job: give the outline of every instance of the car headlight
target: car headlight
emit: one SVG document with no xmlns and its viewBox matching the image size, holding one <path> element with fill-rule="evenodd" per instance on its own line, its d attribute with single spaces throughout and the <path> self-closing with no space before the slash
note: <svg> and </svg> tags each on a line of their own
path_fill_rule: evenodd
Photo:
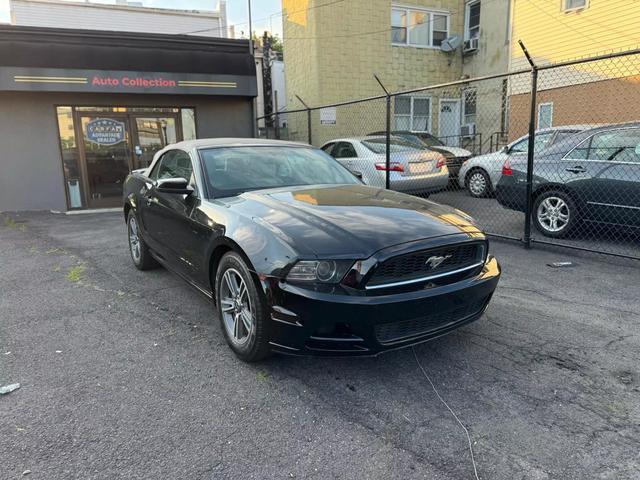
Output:
<svg viewBox="0 0 640 480">
<path fill-rule="evenodd" d="M 286 277 L 288 281 L 309 282 L 332 283 L 339 283 L 355 262 L 351 260 L 320 260 L 318 261 L 298 261 L 291 269 Z"/>
</svg>

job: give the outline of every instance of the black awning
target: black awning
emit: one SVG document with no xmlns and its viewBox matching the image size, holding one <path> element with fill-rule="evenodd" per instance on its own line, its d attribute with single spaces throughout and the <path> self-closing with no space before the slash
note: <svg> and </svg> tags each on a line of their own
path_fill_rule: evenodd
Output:
<svg viewBox="0 0 640 480">
<path fill-rule="evenodd" d="M 239 40 L 181 35 L 142 34 L 138 33 L 11 26 L 0 26 L 0 66 L 41 68 L 136 71 L 141 72 L 165 72 L 228 75 L 255 76 L 255 62 L 249 51 L 248 40 Z"/>
</svg>

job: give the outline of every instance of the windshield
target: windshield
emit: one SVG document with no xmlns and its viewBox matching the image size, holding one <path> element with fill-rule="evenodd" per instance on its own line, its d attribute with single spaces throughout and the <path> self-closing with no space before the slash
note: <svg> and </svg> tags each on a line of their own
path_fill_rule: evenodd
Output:
<svg viewBox="0 0 640 480">
<path fill-rule="evenodd" d="M 428 146 L 445 146 L 445 144 L 440 140 L 432 135 L 428 134 L 422 134 L 418 137 Z"/>
<path fill-rule="evenodd" d="M 302 147 L 270 146 L 248 146 L 242 147 L 213 148 L 200 150 L 205 179 L 210 193 L 217 198 L 239 195 L 245 191 L 303 185 L 332 184 L 360 184 L 358 180 L 335 160 L 320 150 Z"/>
<path fill-rule="evenodd" d="M 381 138 L 379 139 L 371 139 L 363 140 L 362 143 L 368 149 L 377 154 L 386 154 L 386 139 Z M 420 149 L 411 143 L 403 140 L 393 139 L 390 145 L 390 152 L 402 152 L 415 151 Z"/>
</svg>

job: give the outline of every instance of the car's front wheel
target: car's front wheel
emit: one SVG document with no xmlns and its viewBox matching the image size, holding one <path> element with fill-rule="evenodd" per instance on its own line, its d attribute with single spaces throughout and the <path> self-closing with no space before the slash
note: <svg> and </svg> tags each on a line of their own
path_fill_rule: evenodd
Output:
<svg viewBox="0 0 640 480">
<path fill-rule="evenodd" d="M 259 293 L 257 284 L 242 257 L 234 252 L 229 252 L 222 257 L 217 270 L 215 286 L 217 310 L 226 341 L 237 356 L 244 361 L 251 362 L 259 361 L 270 354 L 267 331 L 268 323 L 266 302 Z"/>
<path fill-rule="evenodd" d="M 152 257 L 148 247 L 141 235 L 137 219 L 132 209 L 130 210 L 127 217 L 128 237 L 129 251 L 134 265 L 140 270 L 148 270 L 158 266 L 156 260 Z"/>
<path fill-rule="evenodd" d="M 562 238 L 566 236 L 573 230 L 579 219 L 579 214 L 574 201 L 567 193 L 560 191 L 548 191 L 539 195 L 535 200 L 532 215 L 537 229 L 546 236 L 554 238 Z"/>
<path fill-rule="evenodd" d="M 491 182 L 487 172 L 481 169 L 474 169 L 467 176 L 466 182 L 467 190 L 472 197 L 479 198 L 485 197 L 491 193 Z"/>
</svg>

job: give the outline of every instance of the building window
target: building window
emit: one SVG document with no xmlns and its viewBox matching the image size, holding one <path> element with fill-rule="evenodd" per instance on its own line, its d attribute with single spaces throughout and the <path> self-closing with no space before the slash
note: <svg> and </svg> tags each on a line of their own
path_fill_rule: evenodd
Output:
<svg viewBox="0 0 640 480">
<path fill-rule="evenodd" d="M 587 6 L 587 0 L 562 0 L 563 2 L 563 10 L 566 11 L 581 9 L 586 8 Z"/>
<path fill-rule="evenodd" d="M 404 45 L 422 47 L 439 47 L 444 39 L 449 36 L 449 15 L 445 13 L 433 12 L 425 10 L 412 9 L 401 7 L 393 7 L 391 13 L 391 39 L 393 44 L 398 45 Z"/>
<path fill-rule="evenodd" d="M 476 124 L 476 101 L 477 93 L 475 88 L 471 89 L 467 89 L 463 91 L 463 114 L 464 124 Z"/>
<path fill-rule="evenodd" d="M 538 129 L 543 129 L 552 127 L 553 113 L 553 103 L 543 103 L 538 105 Z"/>
<path fill-rule="evenodd" d="M 480 32 L 480 22 L 481 0 L 474 0 L 466 3 L 465 8 L 465 40 L 479 38 Z"/>
<path fill-rule="evenodd" d="M 429 97 L 409 96 L 395 96 L 394 113 L 394 129 L 398 130 L 418 132 L 431 132 L 431 100 Z"/>
</svg>

